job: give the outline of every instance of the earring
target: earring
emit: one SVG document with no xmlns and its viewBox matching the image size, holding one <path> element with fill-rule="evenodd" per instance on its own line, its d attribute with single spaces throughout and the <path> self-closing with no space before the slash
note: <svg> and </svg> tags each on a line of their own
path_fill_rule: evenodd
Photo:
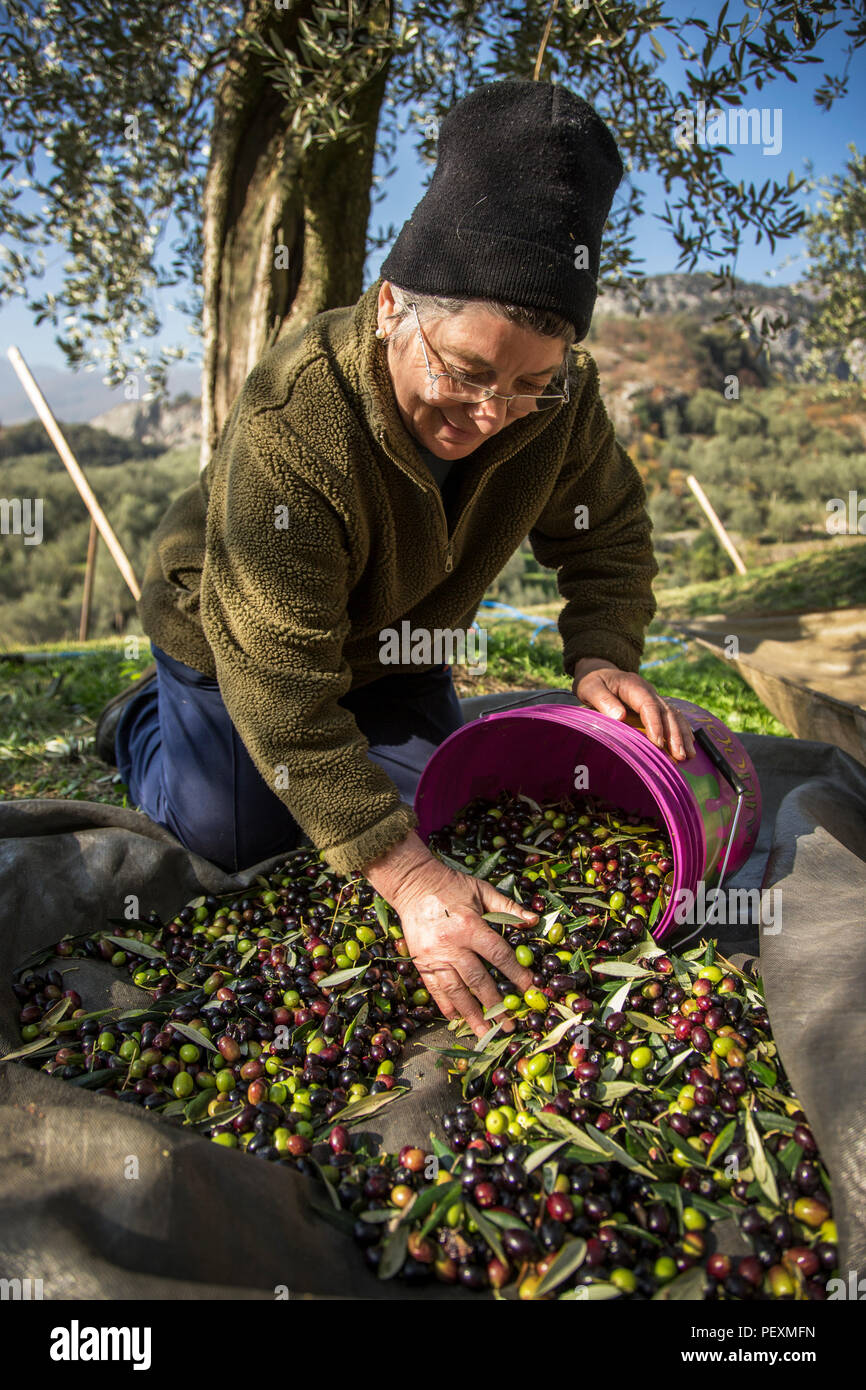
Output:
<svg viewBox="0 0 866 1390">
<path fill-rule="evenodd" d="M 375 332 L 375 336 L 380 339 L 384 339 L 386 335 L 384 329 L 378 326 Z"/>
</svg>

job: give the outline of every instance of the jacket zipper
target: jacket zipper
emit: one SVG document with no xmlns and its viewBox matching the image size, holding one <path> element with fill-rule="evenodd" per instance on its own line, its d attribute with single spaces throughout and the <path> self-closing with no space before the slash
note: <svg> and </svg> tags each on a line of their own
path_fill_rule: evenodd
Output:
<svg viewBox="0 0 866 1390">
<path fill-rule="evenodd" d="M 460 516 L 452 536 L 448 538 L 448 524 L 439 488 L 432 489 L 425 487 L 404 464 L 400 459 L 390 452 L 386 445 L 384 430 L 379 430 L 378 439 L 385 453 L 410 479 L 427 492 L 434 491 L 441 522 L 441 528 L 444 538 L 442 549 L 444 573 L 452 573 L 454 546 L 457 535 L 466 517 L 471 510 L 477 497 L 491 472 L 515 454 L 523 445 L 518 446 L 503 457 L 490 464 L 480 478 L 472 495 Z"/>
</svg>

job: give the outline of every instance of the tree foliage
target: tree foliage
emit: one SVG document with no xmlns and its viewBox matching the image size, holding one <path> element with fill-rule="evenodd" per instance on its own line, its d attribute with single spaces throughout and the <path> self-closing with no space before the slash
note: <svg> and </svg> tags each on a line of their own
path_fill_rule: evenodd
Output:
<svg viewBox="0 0 866 1390">
<path fill-rule="evenodd" d="M 184 0 L 7 0 L 1 28 L 5 54 L 0 71 L 0 214 L 7 238 L 0 266 L 0 300 L 30 295 L 29 282 L 46 271 L 46 247 L 65 249 L 63 289 L 27 300 L 38 322 L 50 321 L 71 367 L 101 366 L 112 386 L 138 371 L 161 394 L 169 361 L 190 355 L 188 342 L 151 352 L 147 342 L 162 330 L 156 292 L 185 285 L 192 291 L 174 307 L 188 316 L 191 336 L 201 335 L 201 208 L 219 80 L 246 45 L 256 49 L 269 87 L 285 101 L 285 117 L 303 155 L 352 132 L 351 98 L 388 62 L 388 88 L 377 140 L 383 166 L 373 178 L 377 186 L 391 175 L 401 112 L 408 111 L 422 159 L 434 156 L 438 121 L 456 100 L 480 83 L 515 74 L 564 83 L 590 100 L 614 129 L 628 172 L 608 225 L 602 263 L 602 284 L 636 287 L 641 269 L 633 228 L 645 205 L 640 176 L 652 170 L 662 177 L 668 199 L 663 219 L 683 270 L 710 261 L 734 311 L 745 314 L 732 289 L 737 252 L 751 236 L 772 246 L 802 230 L 804 215 L 797 201 L 804 181 L 794 175 L 756 185 L 732 182 L 725 173 L 727 147 L 675 140 L 675 111 L 698 103 L 736 105 L 780 75 L 796 83 L 798 68 L 821 68 L 814 101 L 825 110 L 848 91 L 849 71 L 831 72 L 821 55 L 831 34 L 842 29 L 849 55 L 866 40 L 863 0 L 744 0 L 735 20 L 727 2 L 712 16 L 675 17 L 662 0 L 622 4 L 615 0 L 523 0 L 516 6 L 481 0 L 405 0 L 384 0 L 276 0 L 278 8 L 298 11 L 297 51 L 241 25 L 257 9 L 266 19 L 271 0 L 202 0 L 192 7 Z M 673 90 L 661 71 L 669 53 L 686 64 L 683 90 Z M 395 234 L 391 227 L 367 243 L 380 246 Z M 170 224 L 178 233 L 166 247 Z"/>
<path fill-rule="evenodd" d="M 839 348 L 847 359 L 856 345 L 863 349 L 866 336 L 866 155 L 860 155 L 852 142 L 844 173 L 817 181 L 825 190 L 805 229 L 805 236 L 811 263 L 809 279 L 822 296 L 818 311 L 811 325 L 810 338 L 817 348 Z"/>
</svg>

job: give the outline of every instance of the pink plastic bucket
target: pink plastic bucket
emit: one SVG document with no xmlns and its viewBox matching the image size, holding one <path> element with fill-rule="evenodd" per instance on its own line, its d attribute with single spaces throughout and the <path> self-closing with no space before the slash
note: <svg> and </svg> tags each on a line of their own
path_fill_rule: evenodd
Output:
<svg viewBox="0 0 866 1390">
<path fill-rule="evenodd" d="M 542 704 L 484 714 L 450 735 L 433 754 L 422 774 L 414 801 L 422 840 L 450 822 L 464 805 L 476 797 L 494 799 L 502 789 L 524 793 L 541 802 L 582 794 L 575 790 L 576 768 L 587 768 L 585 790 L 633 814 L 651 817 L 664 824 L 672 844 L 674 865 L 670 902 L 652 930 L 658 941 L 675 929 L 674 914 L 681 889 L 697 895 L 701 879 L 707 888 L 717 883 L 724 864 L 725 879 L 747 860 L 757 839 L 761 816 L 761 792 L 754 766 L 740 741 L 715 715 L 691 702 L 672 698 L 695 731 L 696 755 L 683 764 L 652 744 L 642 729 L 578 705 Z"/>
</svg>

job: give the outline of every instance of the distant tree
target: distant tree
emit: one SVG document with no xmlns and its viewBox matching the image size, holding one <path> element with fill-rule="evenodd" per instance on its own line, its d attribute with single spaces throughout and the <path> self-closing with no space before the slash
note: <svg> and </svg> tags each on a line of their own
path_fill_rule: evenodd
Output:
<svg viewBox="0 0 866 1390">
<path fill-rule="evenodd" d="M 722 400 L 721 393 L 700 388 L 687 402 L 684 411 L 687 426 L 694 433 L 706 435 L 712 435 L 715 429 L 716 415 Z"/>
<path fill-rule="evenodd" d="M 859 154 L 853 142 L 848 147 L 852 157 L 846 162 L 845 173 L 816 181 L 812 187 L 823 186 L 824 191 L 805 228 L 805 236 L 810 260 L 809 281 L 822 297 L 818 311 L 810 326 L 810 339 L 817 349 L 838 349 L 855 375 L 859 375 L 866 353 L 866 155 Z"/>
</svg>

